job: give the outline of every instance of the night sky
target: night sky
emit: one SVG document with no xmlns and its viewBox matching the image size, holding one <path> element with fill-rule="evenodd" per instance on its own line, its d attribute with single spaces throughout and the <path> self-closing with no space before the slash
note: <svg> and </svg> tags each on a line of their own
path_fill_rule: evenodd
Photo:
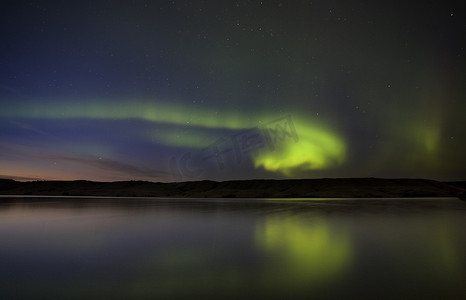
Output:
<svg viewBox="0 0 466 300">
<path fill-rule="evenodd" d="M 418 177 L 442 180 L 466 180 L 466 14 L 462 1 L 336 1 L 2 1 L 0 12 L 0 177 L 20 180 L 57 179 L 178 181 L 212 179 L 359 177 Z"/>
</svg>

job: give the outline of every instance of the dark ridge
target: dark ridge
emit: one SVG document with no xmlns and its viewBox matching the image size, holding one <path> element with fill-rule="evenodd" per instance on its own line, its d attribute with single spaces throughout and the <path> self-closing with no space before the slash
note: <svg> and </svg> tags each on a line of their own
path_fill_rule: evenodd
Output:
<svg viewBox="0 0 466 300">
<path fill-rule="evenodd" d="M 0 179 L 0 191 L 5 191 L 16 188 L 17 188 L 19 184 L 20 186 L 20 182 L 17 182 L 11 179 Z"/>
<path fill-rule="evenodd" d="M 466 189 L 466 181 L 454 181 L 450 182 L 445 182 L 445 183 L 459 188 Z"/>
<path fill-rule="evenodd" d="M 395 197 L 456 197 L 465 198 L 466 192 L 465 182 L 449 182 L 445 183 L 432 180 L 420 179 L 392 179 L 370 178 L 325 178 L 321 179 L 253 180 L 238 180 L 218 182 L 209 180 L 184 182 L 159 183 L 140 181 L 96 182 L 84 180 L 66 181 L 42 181 L 20 182 L 9 179 L 0 179 L 0 194 L 7 195 L 39 195 L 72 196 L 100 196 L 123 197 L 162 197 L 207 198 L 305 198 L 309 197 L 320 198 L 335 198 L 339 197 L 360 198 L 376 197 L 380 198 Z"/>
</svg>

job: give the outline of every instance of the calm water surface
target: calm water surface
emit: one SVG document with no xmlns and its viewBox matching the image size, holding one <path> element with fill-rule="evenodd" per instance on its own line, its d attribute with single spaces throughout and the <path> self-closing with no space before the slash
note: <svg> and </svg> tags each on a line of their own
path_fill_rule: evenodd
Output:
<svg viewBox="0 0 466 300">
<path fill-rule="evenodd" d="M 336 200 L 302 199 L 296 200 L 274 199 L 179 199 L 11 197 L 0 197 L 0 299 L 132 299 L 279 298 L 354 299 L 363 298 L 382 299 L 466 299 L 466 202 L 455 199 L 354 199 Z"/>
</svg>

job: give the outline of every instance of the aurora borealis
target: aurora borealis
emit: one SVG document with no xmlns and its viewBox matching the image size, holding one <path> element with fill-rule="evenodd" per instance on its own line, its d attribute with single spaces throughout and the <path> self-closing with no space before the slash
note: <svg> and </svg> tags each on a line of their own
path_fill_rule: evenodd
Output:
<svg viewBox="0 0 466 300">
<path fill-rule="evenodd" d="M 135 180 L 170 181 L 214 179 L 357 177 L 421 177 L 442 180 L 466 180 L 466 119 L 464 115 L 466 108 L 466 16 L 460 1 L 397 2 L 337 1 L 94 1 L 67 2 L 51 1 L 8 1 L 2 4 L 0 38 L 0 177 L 22 180 L 41 179 Z"/>
</svg>

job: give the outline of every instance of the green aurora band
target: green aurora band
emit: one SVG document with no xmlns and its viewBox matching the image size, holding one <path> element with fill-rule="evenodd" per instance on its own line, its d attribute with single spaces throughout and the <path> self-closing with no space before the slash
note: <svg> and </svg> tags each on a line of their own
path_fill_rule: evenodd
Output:
<svg viewBox="0 0 466 300">
<path fill-rule="evenodd" d="M 262 152 L 254 156 L 254 163 L 255 167 L 262 167 L 268 171 L 279 172 L 288 177 L 293 177 L 296 171 L 317 170 L 322 170 L 337 166 L 343 163 L 345 158 L 346 148 L 343 139 L 336 134 L 323 127 L 298 120 L 294 120 L 294 126 L 299 137 L 299 141 L 295 143 L 289 142 L 281 144 L 276 151 L 272 151 Z"/>
<path fill-rule="evenodd" d="M 239 130 L 257 128 L 263 124 L 261 120 L 275 120 L 277 116 L 270 113 L 262 113 L 256 114 L 231 111 L 226 112 L 213 109 L 205 109 L 162 103 L 155 104 L 147 101 L 118 102 L 111 105 L 103 105 L 99 100 L 91 103 L 87 102 L 72 105 L 68 104 L 56 103 L 47 107 L 41 106 L 14 107 L 3 110 L 0 115 L 12 117 L 58 119 L 87 119 L 116 120 L 135 119 L 171 125 L 183 126 L 183 130 L 165 129 L 143 134 L 143 138 L 165 145 L 189 148 L 201 148 L 206 146 L 205 141 L 212 135 L 206 134 L 205 129 L 222 129 Z M 345 142 L 340 136 L 323 124 L 308 122 L 298 116 L 292 115 L 292 121 L 296 131 L 297 141 L 286 140 L 278 145 L 274 151 L 268 150 L 254 153 L 251 158 L 255 167 L 282 174 L 288 177 L 294 176 L 297 172 L 309 170 L 322 170 L 337 166 L 344 162 L 346 150 Z"/>
<path fill-rule="evenodd" d="M 43 118 L 50 119 L 74 119 L 79 118 L 115 120 L 134 119 L 163 123 L 181 125 L 188 125 L 209 128 L 243 129 L 253 127 L 256 119 L 251 119 L 252 115 L 247 116 L 247 113 L 231 111 L 227 113 L 212 109 L 200 109 L 194 106 L 168 104 L 163 102 L 153 102 L 140 100 L 126 101 L 115 101 L 110 104 L 106 104 L 96 100 L 94 101 L 71 101 L 66 104 L 58 102 L 48 102 L 47 108 L 42 105 L 25 105 L 6 108 L 0 111 L 0 117 L 7 117 Z"/>
</svg>

